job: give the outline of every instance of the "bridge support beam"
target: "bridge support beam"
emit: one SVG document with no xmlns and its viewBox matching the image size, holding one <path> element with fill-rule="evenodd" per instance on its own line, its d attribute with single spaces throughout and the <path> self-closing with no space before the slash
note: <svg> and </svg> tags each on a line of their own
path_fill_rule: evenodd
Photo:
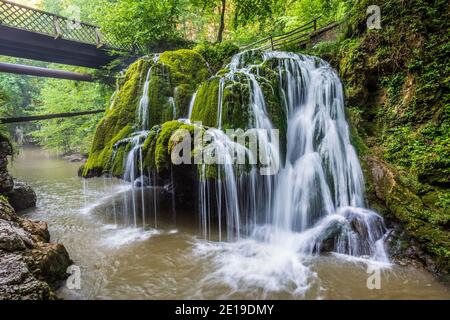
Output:
<svg viewBox="0 0 450 320">
<path fill-rule="evenodd" d="M 15 64 L 0 62 L 0 72 L 12 73 L 17 74 L 45 77 L 63 79 L 79 81 L 83 81 L 92 82 L 93 80 L 92 76 L 88 74 L 58 70 L 50 69 L 39 67 L 24 65 Z"/>
<path fill-rule="evenodd" d="M 0 118 L 0 123 L 6 124 L 7 123 L 17 123 L 35 121 L 53 119 L 60 118 L 75 117 L 94 114 L 100 113 L 104 113 L 106 111 L 104 110 L 94 110 L 90 111 L 72 112 L 67 113 L 51 114 L 44 115 L 28 116 L 21 117 L 7 118 Z"/>
</svg>

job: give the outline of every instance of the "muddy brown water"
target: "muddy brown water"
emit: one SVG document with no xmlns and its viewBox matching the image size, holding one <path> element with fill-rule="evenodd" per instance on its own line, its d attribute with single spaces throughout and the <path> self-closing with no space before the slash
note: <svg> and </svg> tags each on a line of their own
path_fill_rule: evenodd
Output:
<svg viewBox="0 0 450 320">
<path fill-rule="evenodd" d="M 177 225 L 160 218 L 166 214 L 159 212 L 157 228 L 154 228 L 154 220 L 148 219 L 146 228 L 121 224 L 123 195 L 130 192 L 128 185 L 116 179 L 97 178 L 86 180 L 77 177 L 78 163 L 71 163 L 41 149 L 28 147 L 23 149 L 10 166 L 11 173 L 16 177 L 28 182 L 36 191 L 38 198 L 37 207 L 23 213 L 29 218 L 48 222 L 52 240 L 63 243 L 75 264 L 80 267 L 81 289 L 69 289 L 65 284 L 58 292 L 59 297 L 67 299 L 292 299 L 450 299 L 449 289 L 427 272 L 411 267 L 373 265 L 363 260 L 335 255 L 316 257 L 304 257 L 283 248 L 246 239 L 233 243 L 220 243 L 201 239 L 198 235 L 198 225 L 190 219 L 183 219 L 178 211 Z M 368 289 L 367 283 L 375 268 L 380 274 L 380 289 Z"/>
</svg>

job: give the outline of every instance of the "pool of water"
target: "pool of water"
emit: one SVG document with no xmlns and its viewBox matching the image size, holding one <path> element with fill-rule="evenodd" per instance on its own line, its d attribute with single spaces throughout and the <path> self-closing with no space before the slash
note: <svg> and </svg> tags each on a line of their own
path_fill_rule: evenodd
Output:
<svg viewBox="0 0 450 320">
<path fill-rule="evenodd" d="M 135 228 L 134 222 L 123 224 L 124 210 L 133 210 L 130 206 L 121 206 L 125 197 L 130 197 L 130 185 L 119 180 L 107 178 L 82 179 L 76 176 L 80 163 L 71 163 L 38 148 L 24 148 L 9 167 L 12 175 L 29 183 L 37 193 L 38 200 L 37 207 L 23 213 L 29 218 L 48 222 L 52 240 L 65 245 L 73 261 L 81 270 L 81 290 L 72 290 L 64 286 L 58 291 L 59 297 L 68 299 L 310 299 L 450 299 L 450 293 L 447 287 L 440 283 L 428 272 L 410 267 L 381 264 L 361 259 L 331 254 L 317 257 L 305 257 L 291 250 L 289 246 L 263 243 L 250 239 L 245 239 L 232 243 L 208 241 L 199 238 L 197 224 L 189 219 L 183 219 L 183 214 L 178 211 L 177 224 L 163 218 L 173 213 L 158 212 L 157 221 L 150 217 L 143 224 L 140 219 Z M 367 283 L 370 276 L 378 271 L 380 275 L 380 289 L 368 289 Z M 295 241 L 295 234 L 286 236 L 286 242 Z"/>
</svg>

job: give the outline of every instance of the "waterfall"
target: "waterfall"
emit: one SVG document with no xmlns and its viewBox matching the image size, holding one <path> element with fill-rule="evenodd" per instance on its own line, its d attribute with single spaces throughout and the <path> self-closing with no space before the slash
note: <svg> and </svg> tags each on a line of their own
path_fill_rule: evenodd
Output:
<svg viewBox="0 0 450 320">
<path fill-rule="evenodd" d="M 190 120 L 192 115 L 193 109 L 195 102 L 195 101 L 198 91 L 196 91 L 193 95 L 190 101 L 187 118 L 188 119 Z"/>
<path fill-rule="evenodd" d="M 141 209 L 142 223 L 145 227 L 145 209 L 144 180 L 143 161 L 142 148 L 145 140 L 150 132 L 151 131 L 146 130 L 133 133 L 131 137 L 125 139 L 118 142 L 118 143 L 122 143 L 127 142 L 130 146 L 130 150 L 128 153 L 125 164 L 124 180 L 132 182 L 132 199 L 133 221 L 134 226 L 137 226 L 137 215 L 136 190 L 136 185 L 140 183 Z M 136 175 L 139 173 L 139 176 Z"/>
<path fill-rule="evenodd" d="M 356 152 L 350 142 L 348 123 L 345 118 L 343 88 L 339 78 L 329 64 L 318 58 L 282 52 L 255 52 L 240 53 L 234 56 L 227 67 L 228 71 L 219 75 L 216 128 L 206 128 L 203 149 L 204 162 L 199 164 L 198 203 L 200 230 L 204 238 L 232 242 L 244 239 L 280 246 L 292 242 L 292 236 L 296 239 L 292 246 L 293 250 L 309 256 L 323 252 L 332 252 L 354 256 L 367 256 L 379 261 L 387 261 L 383 243 L 383 238 L 386 231 L 383 220 L 377 213 L 365 208 L 363 175 Z M 126 143 L 127 149 L 124 179 L 131 182 L 131 210 L 134 226 L 140 216 L 145 227 L 147 209 L 156 228 L 158 212 L 156 188 L 152 185 L 151 197 L 144 193 L 145 177 L 156 184 L 157 176 L 156 172 L 144 172 L 142 150 L 143 144 L 148 135 L 148 95 L 153 65 L 148 71 L 138 109 L 138 122 L 135 126 L 142 129 L 116 144 Z M 259 147 L 258 154 L 254 154 L 247 145 L 240 144 L 223 132 L 224 93 L 228 85 L 238 82 L 247 86 L 248 100 L 243 102 L 250 115 L 246 137 Z M 270 84 L 273 94 L 278 96 L 286 118 L 284 146 L 279 148 L 278 139 L 266 132 L 278 129 L 272 122 L 262 84 Z M 175 219 L 175 202 L 173 174 L 171 169 L 169 186 L 161 187 L 172 193 L 172 211 Z M 179 119 L 189 122 L 197 95 L 195 91 L 189 104 L 188 119 Z M 250 165 L 236 165 L 236 155 L 242 155 Z M 168 102 L 172 107 L 173 119 L 177 118 L 174 98 L 169 97 Z M 264 67 L 274 73 L 271 79 L 264 78 Z M 270 159 L 265 163 L 256 163 L 262 154 Z M 140 196 L 139 202 L 142 212 L 138 212 L 136 195 Z M 154 56 L 154 62 L 158 62 L 158 56 Z M 280 169 L 272 173 L 272 167 Z"/>
<path fill-rule="evenodd" d="M 140 125 L 142 130 L 147 130 L 149 126 L 149 90 L 151 77 L 153 68 L 159 60 L 159 54 L 155 54 L 152 59 L 153 63 L 150 67 L 147 73 L 146 79 L 144 85 L 142 96 L 139 103 L 138 112 L 138 117 Z"/>
<path fill-rule="evenodd" d="M 173 97 L 169 97 L 168 101 L 171 107 L 172 111 L 172 119 L 176 119 L 176 108 L 175 101 Z"/>
<path fill-rule="evenodd" d="M 220 241 L 222 237 L 222 222 L 226 221 L 227 240 L 238 240 L 244 235 L 259 241 L 284 244 L 286 234 L 299 235 L 300 239 L 295 245 L 297 250 L 308 255 L 328 251 L 356 256 L 368 256 L 376 260 L 387 260 L 382 241 L 386 230 L 382 219 L 377 213 L 365 208 L 364 193 L 364 179 L 357 155 L 350 141 L 348 124 L 345 118 L 343 89 L 339 77 L 329 64 L 318 58 L 282 52 L 265 52 L 257 59 L 248 59 L 248 55 L 255 55 L 259 52 L 244 52 L 234 56 L 228 66 L 229 72 L 221 76 L 218 89 L 217 129 L 209 129 L 210 146 L 225 162 L 217 167 L 215 179 L 203 179 L 199 185 L 199 218 L 203 235 L 208 238 L 212 228 L 218 230 Z M 279 91 L 287 116 L 286 151 L 283 163 L 274 142 L 265 134 L 257 134 L 260 147 L 282 166 L 276 175 L 257 174 L 257 165 L 250 170 L 240 170 L 238 166 L 233 165 L 232 152 L 236 147 L 235 143 L 221 131 L 223 92 L 226 81 L 237 81 L 236 74 L 247 79 L 249 91 L 249 109 L 253 115 L 249 127 L 256 129 L 275 129 L 268 114 L 261 83 L 268 80 L 260 76 L 260 70 L 268 61 L 277 72 Z M 205 164 L 200 166 L 201 176 L 205 177 Z M 250 64 L 248 60 L 263 61 L 258 64 Z M 240 146 L 247 153 L 247 147 Z"/>
<path fill-rule="evenodd" d="M 120 93 L 120 90 L 118 80 L 116 83 L 116 88 L 112 95 L 110 99 L 109 108 L 109 110 L 112 110 L 116 103 L 118 97 Z"/>
</svg>

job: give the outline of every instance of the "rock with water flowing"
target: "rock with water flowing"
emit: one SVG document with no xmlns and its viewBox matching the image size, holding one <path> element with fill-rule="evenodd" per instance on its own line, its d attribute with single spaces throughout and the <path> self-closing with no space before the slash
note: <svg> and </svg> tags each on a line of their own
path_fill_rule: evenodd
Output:
<svg viewBox="0 0 450 320">
<path fill-rule="evenodd" d="M 179 113 L 174 91 L 168 95 L 161 91 L 162 106 L 168 104 L 168 114 L 187 114 L 191 119 L 167 122 L 153 126 L 148 125 L 154 120 L 161 122 L 161 118 L 153 119 L 147 103 L 151 90 L 160 90 L 157 84 L 152 84 L 153 69 L 165 59 L 160 55 L 157 64 L 147 70 L 143 89 L 144 95 L 135 106 L 136 118 L 125 121 L 118 139 L 114 138 L 114 151 L 110 157 L 106 154 L 108 146 L 103 149 L 104 169 L 121 172 L 125 180 L 133 182 L 135 188 L 138 177 L 154 175 L 163 191 L 169 186 L 177 186 L 169 193 L 172 200 L 172 212 L 181 205 L 179 196 L 186 190 L 195 186 L 196 206 L 182 208 L 191 211 L 197 210 L 201 233 L 206 237 L 217 231 L 219 240 L 233 241 L 259 234 L 258 239 L 271 242 L 288 233 L 301 238 L 296 249 L 307 254 L 329 251 L 356 256 L 369 256 L 374 259 L 385 260 L 383 237 L 386 231 L 381 216 L 365 208 L 364 179 L 357 155 L 350 141 L 348 125 L 345 117 L 343 88 L 339 78 L 329 64 L 318 58 L 283 52 L 269 52 L 251 51 L 234 55 L 230 63 L 214 77 L 200 81 L 186 104 L 186 112 Z M 183 170 L 196 170 L 198 175 L 190 176 L 190 182 L 181 181 L 180 168 L 172 163 L 171 152 L 177 144 L 184 143 L 184 139 L 180 139 L 180 130 L 188 136 L 191 149 Z M 224 131 L 231 128 L 252 131 L 262 153 L 269 158 L 266 164 L 259 163 L 247 144 L 234 141 Z M 157 201 L 150 196 L 133 189 L 133 221 L 140 214 L 144 217 L 147 211 L 138 212 L 136 203 L 142 202 L 141 208 L 147 208 L 145 203 Z M 189 162 L 200 155 L 209 155 L 220 163 Z M 252 163 L 246 166 L 236 166 L 236 152 Z M 96 159 L 94 146 L 86 170 L 93 170 Z M 204 139 L 199 143 L 196 134 L 198 128 Z M 278 135 L 269 134 L 278 129 Z M 170 69 L 170 78 L 175 70 Z"/>
<path fill-rule="evenodd" d="M 149 186 L 150 184 L 150 179 L 146 176 L 140 176 L 134 180 L 134 186 L 139 188 Z"/>
<path fill-rule="evenodd" d="M 165 122 L 178 117 L 183 118 L 189 113 L 189 105 L 192 97 L 200 83 L 208 78 L 210 74 L 205 60 L 199 53 L 193 50 L 182 49 L 175 51 L 167 51 L 159 55 L 141 58 L 130 66 L 120 81 L 116 96 L 112 102 L 111 106 L 97 127 L 91 151 L 87 162 L 83 167 L 82 175 L 86 177 L 97 176 L 107 173 L 111 173 L 116 176 L 123 176 L 125 167 L 124 163 L 127 145 L 123 145 L 118 149 L 114 147 L 117 142 L 127 138 L 135 132 L 149 130 Z"/>
</svg>

